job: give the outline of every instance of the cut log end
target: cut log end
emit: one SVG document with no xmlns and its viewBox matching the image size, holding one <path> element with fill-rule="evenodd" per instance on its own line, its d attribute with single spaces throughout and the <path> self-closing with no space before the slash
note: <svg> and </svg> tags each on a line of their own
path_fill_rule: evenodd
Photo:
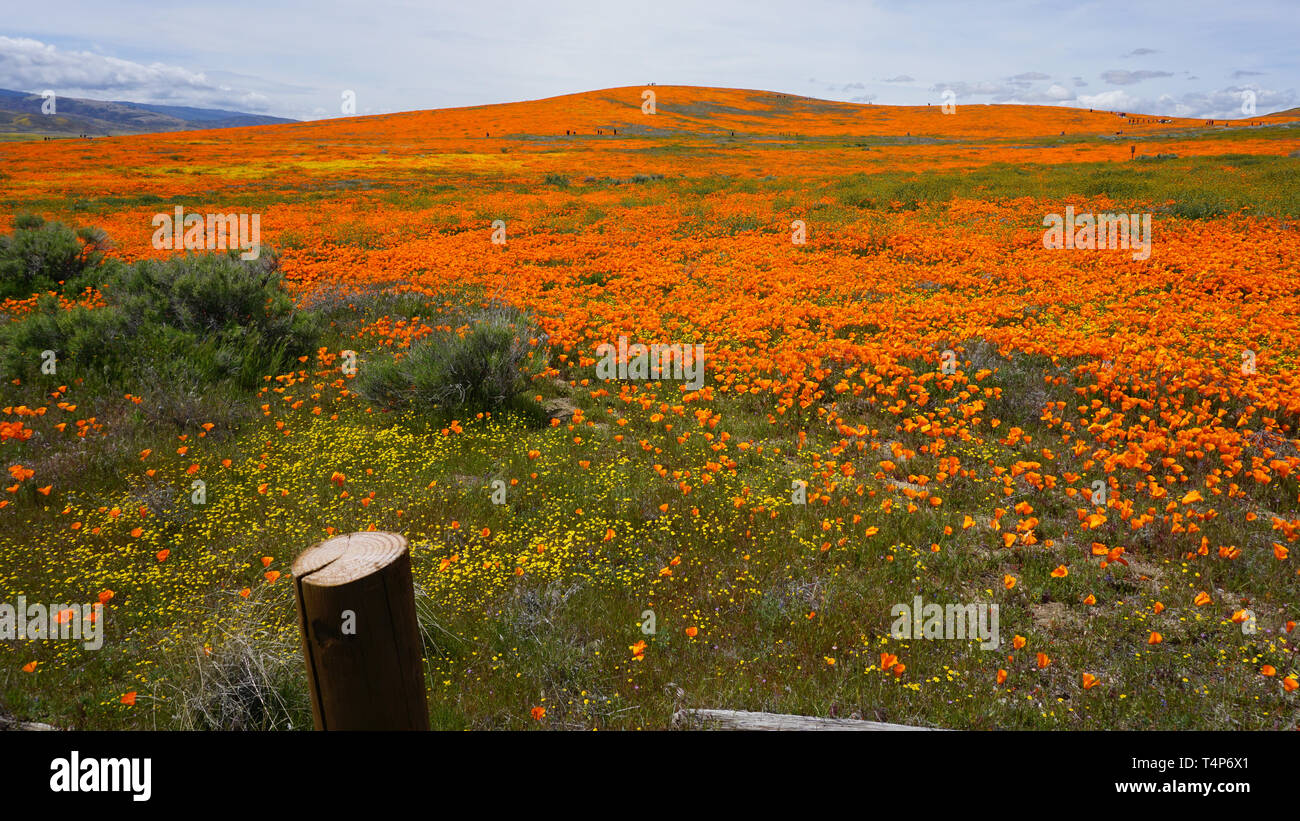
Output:
<svg viewBox="0 0 1300 821">
<path fill-rule="evenodd" d="M 319 587 L 343 585 L 364 577 L 384 568 L 400 557 L 406 549 L 407 541 L 402 535 L 387 532 L 369 531 L 337 536 L 322 542 L 303 552 L 293 563 L 292 572 L 299 583 Z"/>
</svg>

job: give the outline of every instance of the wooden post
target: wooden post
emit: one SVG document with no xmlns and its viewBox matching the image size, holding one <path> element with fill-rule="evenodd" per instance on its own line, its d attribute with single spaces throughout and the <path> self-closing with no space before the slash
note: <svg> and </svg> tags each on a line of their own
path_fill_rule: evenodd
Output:
<svg viewBox="0 0 1300 821">
<path fill-rule="evenodd" d="M 304 551 L 294 562 L 292 569 L 316 730 L 429 730 L 429 719 L 409 553 L 404 536 L 383 532 L 360 532 L 333 537 Z"/>
</svg>

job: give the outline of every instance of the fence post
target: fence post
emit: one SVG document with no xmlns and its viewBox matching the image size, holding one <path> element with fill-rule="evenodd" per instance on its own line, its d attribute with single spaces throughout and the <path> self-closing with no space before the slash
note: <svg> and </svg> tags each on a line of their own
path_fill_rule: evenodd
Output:
<svg viewBox="0 0 1300 821">
<path fill-rule="evenodd" d="M 296 558 L 292 569 L 316 730 L 429 730 L 429 718 L 409 553 L 405 537 L 398 534 L 372 531 L 341 535 L 314 545 Z"/>
</svg>

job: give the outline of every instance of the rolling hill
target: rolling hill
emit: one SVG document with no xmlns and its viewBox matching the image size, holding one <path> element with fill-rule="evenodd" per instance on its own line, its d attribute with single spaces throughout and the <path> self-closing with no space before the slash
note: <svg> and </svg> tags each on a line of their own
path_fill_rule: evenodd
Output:
<svg viewBox="0 0 1300 821">
<path fill-rule="evenodd" d="M 44 99 L 40 94 L 0 89 L 0 133 L 47 136 L 75 136 L 83 134 L 97 136 L 184 131 L 208 128 L 221 128 L 293 122 L 289 119 L 224 110 L 136 103 L 121 101 L 101 101 L 60 96 L 56 98 L 56 113 L 46 115 L 42 110 Z"/>
</svg>

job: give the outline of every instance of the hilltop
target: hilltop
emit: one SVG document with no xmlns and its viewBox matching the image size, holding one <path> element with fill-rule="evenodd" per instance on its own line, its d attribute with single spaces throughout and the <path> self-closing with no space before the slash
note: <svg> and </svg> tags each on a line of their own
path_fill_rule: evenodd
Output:
<svg viewBox="0 0 1300 821">
<path fill-rule="evenodd" d="M 471 137 L 481 130 L 505 136 L 540 135 L 570 130 L 580 135 L 621 133 L 634 136 L 711 135 L 838 137 L 904 136 L 950 138 L 1042 137 L 1066 135 L 1106 136 L 1119 131 L 1144 134 L 1203 126 L 1206 120 L 1129 114 L 1125 112 L 1038 105 L 957 105 L 951 114 L 945 114 L 941 105 L 905 106 L 847 103 L 761 90 L 684 86 L 630 86 L 570 94 L 538 100 L 380 116 L 398 119 L 440 118 Z M 1232 126 L 1250 122 L 1271 123 L 1300 119 L 1295 112 L 1231 121 Z M 655 93 L 655 115 L 641 112 L 646 90 Z"/>
</svg>

